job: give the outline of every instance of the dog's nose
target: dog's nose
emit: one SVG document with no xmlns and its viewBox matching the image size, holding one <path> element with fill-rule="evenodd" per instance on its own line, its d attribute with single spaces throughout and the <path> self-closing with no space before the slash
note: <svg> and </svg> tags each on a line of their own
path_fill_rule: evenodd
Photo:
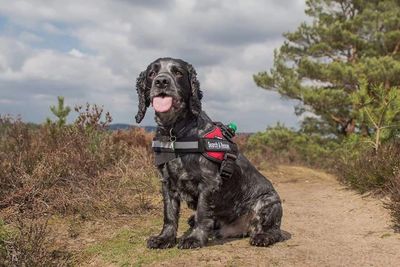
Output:
<svg viewBox="0 0 400 267">
<path fill-rule="evenodd" d="M 161 89 L 167 88 L 171 83 L 171 81 L 169 77 L 167 76 L 161 75 L 157 77 L 154 81 L 154 82 L 156 86 L 157 87 Z"/>
</svg>

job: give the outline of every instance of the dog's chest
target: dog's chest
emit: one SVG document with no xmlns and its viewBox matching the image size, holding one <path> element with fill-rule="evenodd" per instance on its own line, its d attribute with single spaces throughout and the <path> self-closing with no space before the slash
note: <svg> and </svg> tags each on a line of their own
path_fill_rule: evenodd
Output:
<svg viewBox="0 0 400 267">
<path fill-rule="evenodd" d="M 167 177 L 163 177 L 168 179 L 168 183 L 171 191 L 178 195 L 183 200 L 189 202 L 193 202 L 197 201 L 198 196 L 199 192 L 198 188 L 199 184 L 199 176 L 198 172 L 199 168 L 198 166 L 192 166 L 183 160 L 180 157 L 170 161 L 166 164 Z"/>
</svg>

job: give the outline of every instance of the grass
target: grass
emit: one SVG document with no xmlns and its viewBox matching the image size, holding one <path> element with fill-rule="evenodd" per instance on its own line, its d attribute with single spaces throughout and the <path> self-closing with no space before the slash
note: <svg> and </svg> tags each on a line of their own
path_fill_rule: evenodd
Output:
<svg viewBox="0 0 400 267">
<path fill-rule="evenodd" d="M 0 267 L 2 263 L 2 258 L 3 260 L 6 256 L 7 251 L 6 250 L 6 242 L 10 237 L 10 231 L 5 224 L 3 220 L 0 219 Z"/>
<path fill-rule="evenodd" d="M 85 250 L 82 256 L 85 262 L 95 260 L 100 265 L 109 265 L 111 264 L 119 266 L 141 266 L 170 259 L 176 257 L 189 253 L 188 251 L 180 250 L 176 247 L 170 249 L 154 250 L 146 248 L 146 241 L 149 236 L 158 233 L 162 227 L 162 218 L 151 216 L 149 217 L 144 217 L 136 227 L 131 227 L 122 229 L 111 238 L 102 242 L 89 247 Z"/>
</svg>

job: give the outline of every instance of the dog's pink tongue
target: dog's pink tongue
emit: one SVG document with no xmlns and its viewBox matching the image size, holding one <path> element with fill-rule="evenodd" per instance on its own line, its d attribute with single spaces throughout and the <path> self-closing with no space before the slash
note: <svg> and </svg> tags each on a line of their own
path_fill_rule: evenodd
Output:
<svg viewBox="0 0 400 267">
<path fill-rule="evenodd" d="M 166 112 L 170 110 L 172 106 L 172 97 L 168 96 L 163 97 L 159 96 L 153 98 L 153 106 L 156 112 Z"/>
</svg>

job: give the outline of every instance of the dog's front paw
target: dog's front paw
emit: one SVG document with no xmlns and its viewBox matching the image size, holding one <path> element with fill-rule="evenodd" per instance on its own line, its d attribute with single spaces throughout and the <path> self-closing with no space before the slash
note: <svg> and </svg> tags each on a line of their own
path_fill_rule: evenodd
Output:
<svg viewBox="0 0 400 267">
<path fill-rule="evenodd" d="M 266 247 L 271 245 L 281 240 L 275 236 L 271 234 L 265 233 L 258 233 L 260 234 L 256 234 L 250 237 L 250 245 L 255 246 Z"/>
<path fill-rule="evenodd" d="M 188 236 L 190 237 L 182 238 L 178 245 L 178 248 L 181 249 L 192 249 L 202 247 L 204 244 L 197 238 L 192 236 Z"/>
<path fill-rule="evenodd" d="M 164 249 L 173 247 L 176 243 L 176 238 L 169 238 L 161 236 L 151 236 L 147 241 L 147 247 L 151 249 Z"/>
</svg>

